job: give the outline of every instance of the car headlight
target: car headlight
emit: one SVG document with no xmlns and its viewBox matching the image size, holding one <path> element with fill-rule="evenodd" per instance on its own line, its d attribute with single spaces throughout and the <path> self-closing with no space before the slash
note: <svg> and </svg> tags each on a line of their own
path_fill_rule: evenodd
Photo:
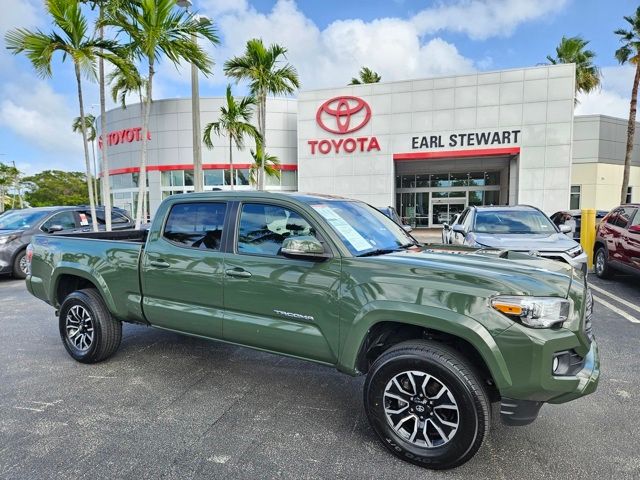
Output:
<svg viewBox="0 0 640 480">
<path fill-rule="evenodd" d="M 583 251 L 580 245 L 577 245 L 577 246 L 570 249 L 566 252 L 569 256 L 573 258 L 583 253 Z"/>
<path fill-rule="evenodd" d="M 3 245 L 8 243 L 18 238 L 19 238 L 20 235 L 8 235 L 4 236 L 0 236 L 0 245 Z"/>
<path fill-rule="evenodd" d="M 551 297 L 511 296 L 499 296 L 491 299 L 490 303 L 493 308 L 510 318 L 520 322 L 524 325 L 533 328 L 548 328 L 561 324 L 568 319 L 569 314 L 571 307 L 571 301 L 563 298 Z"/>
</svg>

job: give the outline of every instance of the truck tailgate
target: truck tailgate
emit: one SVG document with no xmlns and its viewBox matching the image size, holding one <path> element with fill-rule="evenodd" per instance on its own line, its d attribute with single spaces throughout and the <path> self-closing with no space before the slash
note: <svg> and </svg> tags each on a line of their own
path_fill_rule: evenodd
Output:
<svg viewBox="0 0 640 480">
<path fill-rule="evenodd" d="M 58 308 L 61 301 L 60 286 L 72 276 L 85 283 L 89 282 L 98 289 L 112 314 L 119 319 L 143 323 L 144 319 L 141 308 L 141 294 L 138 267 L 143 244 L 139 242 L 129 241 L 97 239 L 69 236 L 47 235 L 37 235 L 32 239 L 33 256 L 31 264 L 31 273 L 27 278 L 27 288 L 32 294 Z"/>
</svg>

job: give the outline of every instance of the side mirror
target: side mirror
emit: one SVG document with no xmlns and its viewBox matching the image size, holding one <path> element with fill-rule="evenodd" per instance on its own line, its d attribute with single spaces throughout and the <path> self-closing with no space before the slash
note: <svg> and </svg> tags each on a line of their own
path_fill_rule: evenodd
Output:
<svg viewBox="0 0 640 480">
<path fill-rule="evenodd" d="M 283 242 L 281 249 L 282 254 L 289 257 L 310 258 L 316 258 L 320 259 L 329 257 L 320 241 L 313 236 L 297 236 L 286 238 Z"/>
<path fill-rule="evenodd" d="M 570 233 L 572 232 L 572 228 L 571 226 L 566 224 L 563 224 L 559 226 L 560 232 L 566 234 L 566 233 Z"/>
<path fill-rule="evenodd" d="M 452 228 L 453 232 L 463 234 L 461 235 L 465 235 L 466 233 L 464 228 L 463 225 L 459 224 L 455 224 Z"/>
<path fill-rule="evenodd" d="M 628 228 L 629 232 L 634 233 L 640 233 L 640 225 L 633 225 Z"/>
<path fill-rule="evenodd" d="M 413 229 L 411 225 L 404 225 L 403 223 L 402 227 L 405 231 L 405 232 L 409 233 L 413 231 Z"/>
<path fill-rule="evenodd" d="M 48 234 L 49 233 L 55 233 L 64 230 L 64 228 L 62 225 L 56 224 L 51 226 L 47 229 Z"/>
</svg>

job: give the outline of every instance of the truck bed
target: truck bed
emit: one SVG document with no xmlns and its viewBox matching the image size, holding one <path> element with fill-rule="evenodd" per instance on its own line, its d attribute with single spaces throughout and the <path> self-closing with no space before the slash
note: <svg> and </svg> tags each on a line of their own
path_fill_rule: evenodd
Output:
<svg viewBox="0 0 640 480">
<path fill-rule="evenodd" d="M 33 255 L 31 265 L 31 275 L 27 279 L 27 288 L 36 296 L 57 307 L 66 294 L 66 290 L 91 287 L 98 289 L 112 314 L 120 320 L 136 322 L 145 322 L 141 308 L 141 294 L 139 274 L 139 265 L 147 230 L 125 230 L 112 232 L 86 232 L 69 234 L 37 235 L 32 240 Z"/>
</svg>

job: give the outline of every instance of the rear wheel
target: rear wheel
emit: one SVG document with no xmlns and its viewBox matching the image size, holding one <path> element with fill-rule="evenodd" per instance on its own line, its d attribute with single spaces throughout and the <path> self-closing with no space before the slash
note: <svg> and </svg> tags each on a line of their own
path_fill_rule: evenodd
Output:
<svg viewBox="0 0 640 480">
<path fill-rule="evenodd" d="M 59 320 L 59 329 L 62 341 L 68 353 L 76 360 L 83 363 L 95 363 L 107 359 L 118 349 L 122 335 L 122 323 L 113 318 L 100 295 L 95 289 L 84 289 L 72 293 L 66 297 L 60 309 Z"/>
<path fill-rule="evenodd" d="M 613 275 L 613 271 L 609 265 L 607 252 L 604 247 L 601 247 L 596 250 L 595 254 L 594 269 L 597 276 L 604 279 L 611 278 Z"/>
<path fill-rule="evenodd" d="M 17 254 L 14 260 L 12 270 L 12 274 L 15 278 L 20 279 L 25 279 L 28 272 L 27 268 L 26 250 L 23 250 Z"/>
<path fill-rule="evenodd" d="M 395 455 L 409 462 L 431 469 L 447 469 L 461 465 L 473 457 L 480 447 L 489 430 L 490 416 L 490 403 L 485 389 L 468 364 L 455 351 L 436 343 L 421 341 L 409 341 L 394 346 L 379 357 L 371 367 L 364 388 L 364 400 L 366 412 L 371 425 L 386 447 Z"/>
</svg>

